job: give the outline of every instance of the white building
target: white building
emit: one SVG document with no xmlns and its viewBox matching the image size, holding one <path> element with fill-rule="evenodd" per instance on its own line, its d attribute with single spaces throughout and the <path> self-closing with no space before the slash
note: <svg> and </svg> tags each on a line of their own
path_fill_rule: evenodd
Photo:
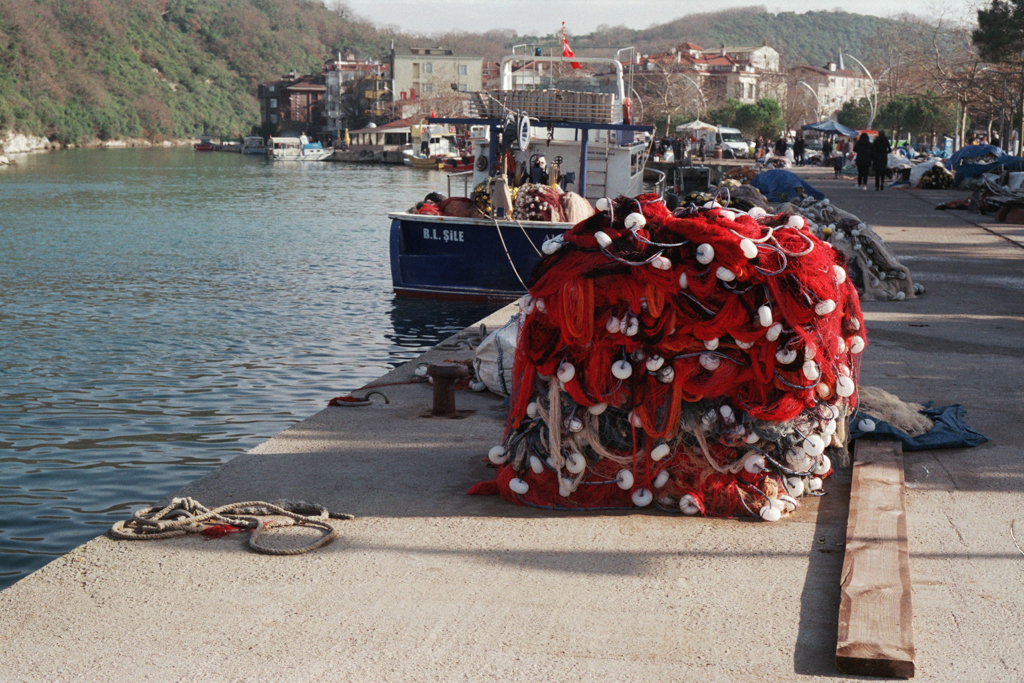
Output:
<svg viewBox="0 0 1024 683">
<path fill-rule="evenodd" d="M 814 92 L 820 118 L 830 117 L 841 108 L 846 102 L 869 96 L 871 92 L 871 84 L 865 75 L 842 68 L 831 62 L 824 67 L 817 67 L 806 65 L 792 69 L 796 81 L 806 83 Z"/>
<path fill-rule="evenodd" d="M 396 101 L 436 98 L 453 91 L 469 92 L 482 90 L 483 58 L 455 54 L 452 50 L 439 47 L 414 47 L 405 49 L 393 50 L 391 58 L 391 71 Z"/>
</svg>

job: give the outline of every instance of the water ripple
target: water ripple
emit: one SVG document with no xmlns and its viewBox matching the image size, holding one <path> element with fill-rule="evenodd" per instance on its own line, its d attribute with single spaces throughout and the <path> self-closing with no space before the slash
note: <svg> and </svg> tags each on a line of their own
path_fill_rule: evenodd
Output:
<svg viewBox="0 0 1024 683">
<path fill-rule="evenodd" d="M 491 311 L 487 306 L 395 300 L 390 289 L 387 211 L 410 206 L 443 183 L 442 173 L 410 173 L 404 168 L 338 164 L 282 165 L 232 154 L 199 154 L 186 150 L 82 150 L 32 156 L 0 174 L 0 368 L 0 589 L 99 533 L 137 508 L 151 503 L 324 407 L 327 400 L 368 382 Z"/>
</svg>

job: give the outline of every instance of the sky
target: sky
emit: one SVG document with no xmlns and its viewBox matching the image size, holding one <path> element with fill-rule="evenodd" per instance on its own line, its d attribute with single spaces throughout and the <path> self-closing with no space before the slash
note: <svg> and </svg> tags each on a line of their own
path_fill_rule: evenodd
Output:
<svg viewBox="0 0 1024 683">
<path fill-rule="evenodd" d="M 940 0 L 905 0 L 895 3 L 890 0 L 858 0 L 854 2 L 838 2 L 834 0 L 780 0 L 760 2 L 753 0 L 717 0 L 712 4 L 692 4 L 675 0 L 516 0 L 502 3 L 492 0 L 341 0 L 355 13 L 381 27 L 395 26 L 404 31 L 429 34 L 457 30 L 480 32 L 492 29 L 513 29 L 521 35 L 545 35 L 557 32 L 564 20 L 569 34 L 589 34 L 601 25 L 618 26 L 640 29 L 671 21 L 684 15 L 730 8 L 763 5 L 770 12 L 798 12 L 841 9 L 849 12 L 887 17 L 895 14 L 897 10 L 926 16 Z"/>
</svg>

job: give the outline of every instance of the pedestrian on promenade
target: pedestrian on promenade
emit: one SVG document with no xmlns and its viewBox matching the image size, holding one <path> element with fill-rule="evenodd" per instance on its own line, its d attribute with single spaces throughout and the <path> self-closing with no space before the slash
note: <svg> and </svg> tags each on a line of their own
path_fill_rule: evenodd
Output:
<svg viewBox="0 0 1024 683">
<path fill-rule="evenodd" d="M 806 142 L 802 136 L 798 136 L 793 144 L 794 159 L 797 166 L 804 166 L 805 160 Z"/>
<path fill-rule="evenodd" d="M 872 145 L 872 158 L 875 176 L 876 191 L 884 190 L 885 174 L 887 170 L 889 153 L 891 152 L 891 145 L 883 130 L 876 137 Z"/>
<path fill-rule="evenodd" d="M 832 153 L 832 157 L 831 161 L 833 165 L 834 169 L 835 178 L 840 178 L 845 164 L 844 144 L 841 138 L 837 140 L 835 148 Z"/>
<path fill-rule="evenodd" d="M 873 147 L 871 142 L 867 133 L 861 133 L 853 149 L 856 156 L 855 161 L 858 173 L 857 185 L 858 189 L 867 190 L 867 185 L 873 158 Z"/>
</svg>

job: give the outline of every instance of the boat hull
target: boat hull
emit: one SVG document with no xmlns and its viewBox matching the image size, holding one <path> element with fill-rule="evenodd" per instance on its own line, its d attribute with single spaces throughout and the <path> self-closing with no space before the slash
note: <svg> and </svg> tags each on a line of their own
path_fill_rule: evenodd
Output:
<svg viewBox="0 0 1024 683">
<path fill-rule="evenodd" d="M 525 285 L 540 257 L 540 248 L 545 240 L 562 234 L 572 226 L 567 223 L 522 222 L 391 213 L 390 256 L 394 291 L 398 296 L 475 301 L 508 301 L 517 299 L 526 293 Z"/>
</svg>

